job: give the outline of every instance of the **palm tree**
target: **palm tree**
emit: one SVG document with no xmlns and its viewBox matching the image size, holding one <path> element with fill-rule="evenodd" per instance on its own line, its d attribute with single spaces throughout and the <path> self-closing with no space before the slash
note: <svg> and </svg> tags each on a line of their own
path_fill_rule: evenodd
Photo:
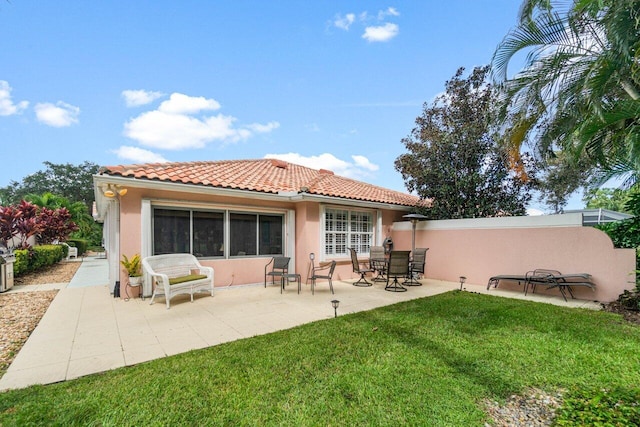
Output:
<svg viewBox="0 0 640 427">
<path fill-rule="evenodd" d="M 70 202 L 66 197 L 53 194 L 49 192 L 46 192 L 41 195 L 35 194 L 29 194 L 25 196 L 25 200 L 29 201 L 35 205 L 41 207 L 45 207 L 54 210 L 65 208 L 69 212 L 71 219 L 79 229 L 71 235 L 73 237 L 84 238 L 84 239 L 100 241 L 99 236 L 101 236 L 101 228 L 89 213 L 86 205 L 82 202 Z"/>
<path fill-rule="evenodd" d="M 517 162 L 521 146 L 528 141 L 532 142 L 543 156 L 553 156 L 558 149 L 570 154 L 567 159 L 588 158 L 595 171 L 596 185 L 612 177 L 624 177 L 629 185 L 637 182 L 640 170 L 640 2 L 634 0 L 525 0 L 521 8 L 518 26 L 507 35 L 497 48 L 492 61 L 493 77 L 502 92 L 500 117 L 512 157 Z M 517 54 L 527 53 L 523 69 L 509 79 L 506 68 Z"/>
<path fill-rule="evenodd" d="M 28 194 L 23 198 L 37 206 L 41 207 L 45 207 L 54 210 L 62 207 L 69 208 L 69 201 L 65 197 L 53 194 L 49 192 L 46 192 L 41 195 L 35 194 Z"/>
</svg>

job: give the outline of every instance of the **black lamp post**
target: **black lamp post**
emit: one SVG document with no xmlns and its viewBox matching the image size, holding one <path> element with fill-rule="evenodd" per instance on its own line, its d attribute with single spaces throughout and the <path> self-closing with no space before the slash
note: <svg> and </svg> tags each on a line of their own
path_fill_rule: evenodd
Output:
<svg viewBox="0 0 640 427">
<path fill-rule="evenodd" d="M 464 282 L 465 284 L 466 278 L 465 276 L 461 276 L 459 277 L 460 283 L 460 290 L 462 291 L 463 286 Z"/>
<path fill-rule="evenodd" d="M 415 233 L 417 224 L 419 221 L 428 219 L 429 218 L 425 216 L 420 214 L 413 213 L 411 214 L 407 214 L 402 217 L 407 219 L 411 222 L 412 226 L 412 257 L 415 250 Z"/>
<path fill-rule="evenodd" d="M 337 309 L 339 305 L 340 300 L 332 300 L 331 302 L 332 306 L 334 309 L 334 317 L 338 318 L 337 317 Z"/>
</svg>

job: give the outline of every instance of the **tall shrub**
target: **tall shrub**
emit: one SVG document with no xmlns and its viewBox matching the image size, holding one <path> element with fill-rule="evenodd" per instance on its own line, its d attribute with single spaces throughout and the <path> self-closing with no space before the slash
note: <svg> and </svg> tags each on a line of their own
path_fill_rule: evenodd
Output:
<svg viewBox="0 0 640 427">
<path fill-rule="evenodd" d="M 78 229 L 75 223 L 71 220 L 71 216 L 69 212 L 66 208 L 61 208 L 53 210 L 45 207 L 41 208 L 40 209 L 37 222 L 39 226 L 40 231 L 38 234 L 38 242 L 42 244 L 47 244 L 52 243 L 57 240 L 60 241 L 66 241 L 66 240 L 72 232 Z"/>
</svg>

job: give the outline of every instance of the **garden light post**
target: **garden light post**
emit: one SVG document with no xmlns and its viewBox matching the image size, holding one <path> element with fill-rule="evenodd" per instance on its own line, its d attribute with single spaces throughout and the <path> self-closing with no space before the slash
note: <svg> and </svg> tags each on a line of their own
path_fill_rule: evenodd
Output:
<svg viewBox="0 0 640 427">
<path fill-rule="evenodd" d="M 337 309 L 339 305 L 340 300 L 332 300 L 331 303 L 334 309 L 334 317 L 338 318 L 337 317 Z"/>
<path fill-rule="evenodd" d="M 465 276 L 459 276 L 460 284 L 460 291 L 462 291 L 463 287 L 464 282 L 465 284 L 466 278 Z"/>
</svg>

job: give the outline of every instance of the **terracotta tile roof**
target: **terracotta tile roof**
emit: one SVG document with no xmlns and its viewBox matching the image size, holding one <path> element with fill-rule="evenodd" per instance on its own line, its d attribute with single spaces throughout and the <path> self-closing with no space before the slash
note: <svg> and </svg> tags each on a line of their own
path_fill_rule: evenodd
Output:
<svg viewBox="0 0 640 427">
<path fill-rule="evenodd" d="M 306 193 L 348 199 L 392 204 L 406 206 L 415 206 L 419 201 L 418 197 L 339 176 L 325 170 L 317 170 L 275 159 L 203 161 L 158 163 L 109 166 L 103 167 L 100 172 L 103 175 L 127 177 L 146 180 L 181 183 L 268 193 L 297 192 L 307 188 Z"/>
</svg>

